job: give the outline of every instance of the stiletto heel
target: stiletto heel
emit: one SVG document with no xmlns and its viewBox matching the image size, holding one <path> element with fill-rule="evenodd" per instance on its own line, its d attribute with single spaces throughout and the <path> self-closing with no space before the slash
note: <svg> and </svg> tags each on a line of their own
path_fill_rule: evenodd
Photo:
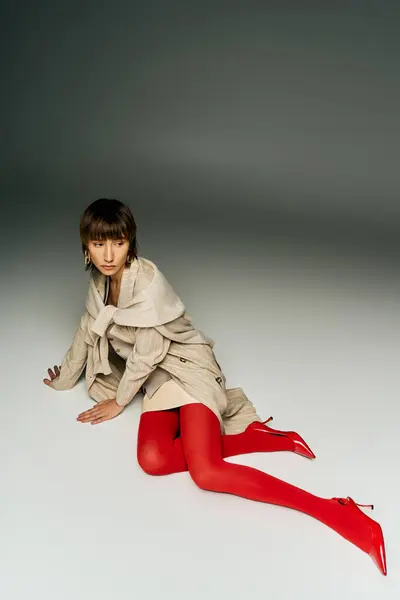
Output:
<svg viewBox="0 0 400 600">
<path fill-rule="evenodd" d="M 312 451 L 301 436 L 295 432 L 289 431 L 283 431 L 272 428 L 265 424 L 273 420 L 272 416 L 266 420 L 261 423 L 264 427 L 267 432 L 273 435 L 283 436 L 288 438 L 293 442 L 294 448 L 293 452 L 305 457 L 312 459 L 316 458 L 315 454 Z M 256 423 L 251 424 L 256 426 Z"/>
<path fill-rule="evenodd" d="M 368 504 L 366 505 L 357 503 L 353 501 L 352 502 L 358 507 L 370 508 L 372 510 L 374 509 L 374 505 Z M 349 498 L 344 499 L 342 498 L 335 498 L 340 504 L 344 505 L 348 504 Z M 351 497 L 350 500 L 352 500 Z"/>
<path fill-rule="evenodd" d="M 362 507 L 374 509 L 374 505 L 364 505 L 356 503 L 351 497 L 345 498 L 332 498 L 340 504 L 347 507 L 351 510 L 357 511 L 354 515 L 355 519 L 361 519 L 359 534 L 356 540 L 356 522 L 351 523 L 350 534 L 344 534 L 337 529 L 338 532 L 351 542 L 369 555 L 383 575 L 387 576 L 386 554 L 383 533 L 380 525 L 375 521 L 360 511 L 358 507 Z M 365 542 L 365 527 L 363 528 L 361 524 L 365 524 L 370 534 L 370 542 Z"/>
</svg>

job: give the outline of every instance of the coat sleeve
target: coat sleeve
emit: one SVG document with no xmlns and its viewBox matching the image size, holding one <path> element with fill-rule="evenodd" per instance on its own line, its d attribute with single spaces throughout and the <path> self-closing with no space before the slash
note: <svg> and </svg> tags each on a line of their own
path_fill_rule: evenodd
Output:
<svg viewBox="0 0 400 600">
<path fill-rule="evenodd" d="M 165 357 L 170 347 L 171 341 L 160 333 L 154 327 L 148 328 L 137 328 L 136 333 L 136 340 L 132 351 L 126 361 L 126 367 L 117 389 L 116 400 L 117 404 L 124 406 L 130 403 L 151 373 L 154 371 L 157 366 Z"/>
<path fill-rule="evenodd" d="M 82 316 L 78 327 L 73 339 L 72 343 L 61 364 L 60 374 L 57 378 L 53 380 L 52 387 L 57 390 L 67 390 L 74 387 L 82 373 L 86 364 L 88 353 L 88 346 L 85 340 L 85 338 L 88 326 L 88 319 L 89 315 L 87 310 L 83 316 Z"/>
</svg>

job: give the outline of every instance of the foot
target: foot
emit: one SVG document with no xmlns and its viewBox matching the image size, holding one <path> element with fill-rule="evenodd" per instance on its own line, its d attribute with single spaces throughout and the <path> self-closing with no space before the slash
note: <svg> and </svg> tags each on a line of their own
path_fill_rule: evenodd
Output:
<svg viewBox="0 0 400 600">
<path fill-rule="evenodd" d="M 251 423 L 252 429 L 259 431 L 263 431 L 267 434 L 272 435 L 285 437 L 292 441 L 293 452 L 310 459 L 315 459 L 316 457 L 310 448 L 304 440 L 298 433 L 291 431 L 281 431 L 270 427 L 265 424 L 269 422 L 274 418 L 270 416 L 270 418 L 263 422 L 255 422 Z"/>
<path fill-rule="evenodd" d="M 337 532 L 369 555 L 375 563 L 383 575 L 387 575 L 386 558 L 384 539 L 381 527 L 378 523 L 369 517 L 358 508 L 360 506 L 365 506 L 373 509 L 373 505 L 358 505 L 352 498 L 332 498 L 332 502 L 341 505 L 341 510 L 338 514 L 339 518 L 343 509 L 343 516 L 348 516 L 349 520 L 345 519 L 344 523 L 338 522 L 337 528 L 333 527 Z"/>
</svg>

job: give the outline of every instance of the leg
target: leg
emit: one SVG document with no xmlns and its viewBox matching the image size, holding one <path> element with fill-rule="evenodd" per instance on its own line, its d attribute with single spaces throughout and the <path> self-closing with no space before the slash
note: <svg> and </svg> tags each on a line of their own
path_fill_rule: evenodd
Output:
<svg viewBox="0 0 400 600">
<path fill-rule="evenodd" d="M 153 475 L 164 475 L 182 472 L 188 470 L 182 447 L 181 438 L 177 437 L 179 433 L 179 408 L 161 411 L 150 411 L 142 413 L 139 426 L 138 435 L 137 457 L 139 465 L 147 473 Z M 265 434 L 258 431 L 249 426 L 244 433 L 222 436 L 222 454 L 223 458 L 255 452 L 290 451 L 294 448 L 292 441 L 285 437 Z"/>
<path fill-rule="evenodd" d="M 183 453 L 180 438 L 176 437 L 179 431 L 179 408 L 160 411 L 150 411 L 142 413 L 139 425 L 137 445 L 137 459 L 139 464 L 144 471 L 151 475 L 164 475 L 187 471 L 187 465 Z"/>
<path fill-rule="evenodd" d="M 229 463 L 223 460 L 221 434 L 217 417 L 203 404 L 193 404 L 181 407 L 180 412 L 182 446 L 190 474 L 195 483 L 202 489 L 210 491 L 229 493 L 257 501 L 280 505 L 303 512 L 319 520 L 372 556 L 383 573 L 385 569 L 384 559 L 380 561 L 379 557 L 384 555 L 383 537 L 379 525 L 360 511 L 353 501 L 335 498 L 327 499 L 318 497 L 272 476 L 253 468 Z"/>
<path fill-rule="evenodd" d="M 218 420 L 211 410 L 202 404 L 193 404 L 180 407 L 181 437 L 183 450 L 191 477 L 199 487 L 211 491 L 226 492 L 254 500 L 282 505 L 307 512 L 306 508 L 308 503 L 313 505 L 313 512 L 322 513 L 326 501 L 251 467 L 228 463 L 223 460 L 223 445 Z"/>
</svg>

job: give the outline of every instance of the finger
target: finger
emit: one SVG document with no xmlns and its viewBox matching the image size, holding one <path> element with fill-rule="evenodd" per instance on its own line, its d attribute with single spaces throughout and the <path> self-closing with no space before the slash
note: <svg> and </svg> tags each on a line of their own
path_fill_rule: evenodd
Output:
<svg viewBox="0 0 400 600">
<path fill-rule="evenodd" d="M 78 415 L 77 419 L 78 421 L 89 420 L 92 418 L 92 415 L 80 414 L 82 415 Z"/>
<path fill-rule="evenodd" d="M 91 412 L 87 414 L 83 414 L 83 415 L 78 417 L 78 420 L 85 421 L 89 421 L 101 417 L 99 416 L 103 416 L 105 413 L 103 412 L 98 411 L 94 412 Z"/>
<path fill-rule="evenodd" d="M 52 384 L 52 382 L 48 379 L 43 379 L 43 381 L 46 385 L 51 386 Z"/>
<path fill-rule="evenodd" d="M 54 374 L 52 370 L 51 369 L 50 367 L 48 370 L 48 373 L 51 379 L 54 377 Z"/>
<path fill-rule="evenodd" d="M 97 419 L 91 422 L 92 425 L 100 423 L 105 421 L 108 420 L 106 416 L 104 416 L 102 417 Z"/>
<path fill-rule="evenodd" d="M 59 376 L 60 372 L 60 368 L 57 366 L 54 367 L 56 375 Z"/>
<path fill-rule="evenodd" d="M 93 419 L 98 417 L 91 416 L 83 417 L 76 419 L 79 421 L 83 423 L 85 422 L 89 422 L 93 420 Z"/>
<path fill-rule="evenodd" d="M 88 412 L 86 413 L 85 413 L 78 415 L 78 419 L 89 419 L 94 418 L 100 415 L 96 414 L 98 413 Z"/>
<path fill-rule="evenodd" d="M 107 400 L 101 400 L 96 403 L 95 406 L 90 409 L 79 414 L 78 417 L 80 417 L 88 415 L 92 415 L 96 413 L 96 411 L 103 410 L 104 410 L 105 407 L 103 406 L 99 406 L 107 402 L 109 401 Z"/>
</svg>

